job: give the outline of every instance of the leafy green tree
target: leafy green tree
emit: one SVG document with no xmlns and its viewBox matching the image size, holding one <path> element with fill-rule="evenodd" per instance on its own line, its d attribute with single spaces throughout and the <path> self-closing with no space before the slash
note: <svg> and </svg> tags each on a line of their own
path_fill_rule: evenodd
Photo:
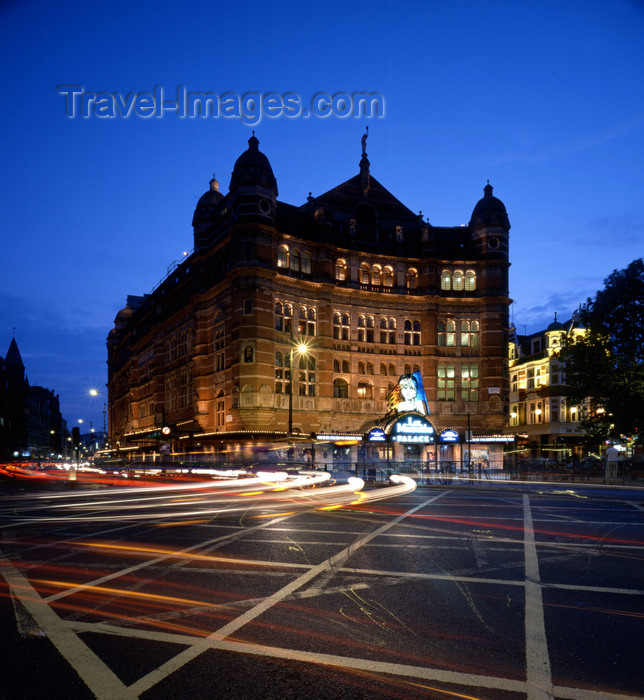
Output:
<svg viewBox="0 0 644 700">
<path fill-rule="evenodd" d="M 581 320 L 587 330 L 585 337 L 566 344 L 563 349 L 563 358 L 566 363 L 571 403 L 582 404 L 586 398 L 589 409 L 583 417 L 582 426 L 590 439 L 596 443 L 609 437 L 615 438 L 622 434 L 642 436 L 640 432 L 644 426 L 644 260 L 636 259 L 623 270 L 615 271 L 603 281 L 605 286 L 584 304 L 580 311 Z"/>
</svg>

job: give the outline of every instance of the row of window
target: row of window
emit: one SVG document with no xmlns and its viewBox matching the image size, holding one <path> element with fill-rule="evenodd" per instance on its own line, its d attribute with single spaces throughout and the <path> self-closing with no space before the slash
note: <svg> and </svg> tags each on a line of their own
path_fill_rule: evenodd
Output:
<svg viewBox="0 0 644 700">
<path fill-rule="evenodd" d="M 311 275 L 312 256 L 308 251 L 301 251 L 282 243 L 278 248 L 277 255 L 277 267 L 306 275 Z M 370 264 L 364 262 L 360 264 L 359 275 L 359 281 L 361 285 L 369 285 L 373 287 L 385 287 L 389 288 L 394 286 L 394 271 L 392 265 Z M 472 270 L 443 270 L 441 274 L 441 290 L 472 291 L 476 290 L 476 273 Z M 348 277 L 348 267 L 346 259 L 338 258 L 335 264 L 335 277 L 337 281 L 346 281 Z M 418 269 L 411 267 L 406 271 L 405 286 L 409 289 L 416 289 L 418 285 Z"/>
<path fill-rule="evenodd" d="M 274 324 L 275 330 L 289 333 L 296 332 L 301 335 L 312 336 L 316 336 L 316 325 L 317 313 L 314 307 L 303 306 L 295 307 L 292 303 L 278 302 L 275 303 L 275 320 Z M 294 311 L 297 313 L 297 325 L 295 326 L 293 322 Z"/>
<path fill-rule="evenodd" d="M 581 419 L 581 413 L 576 406 L 567 406 L 566 401 L 563 397 L 552 397 L 548 399 L 532 401 L 511 407 L 511 426 L 557 422 L 579 422 Z"/>
<path fill-rule="evenodd" d="M 311 263 L 312 259 L 311 254 L 307 251 L 300 252 L 298 249 L 290 249 L 288 245 L 283 244 L 278 247 L 277 264 L 278 268 L 289 270 L 296 272 L 300 272 L 306 275 L 311 275 Z"/>
<path fill-rule="evenodd" d="M 553 362 L 549 367 L 546 365 L 539 367 L 525 368 L 511 374 L 511 391 L 538 389 L 540 386 L 565 384 L 566 378 L 563 366 L 557 362 Z"/>
</svg>

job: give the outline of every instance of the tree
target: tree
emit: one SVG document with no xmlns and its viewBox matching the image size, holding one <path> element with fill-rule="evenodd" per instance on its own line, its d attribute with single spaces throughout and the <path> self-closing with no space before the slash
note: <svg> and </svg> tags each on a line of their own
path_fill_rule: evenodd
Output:
<svg viewBox="0 0 644 700">
<path fill-rule="evenodd" d="M 580 320 L 587 329 L 587 335 L 563 346 L 563 356 L 566 363 L 571 403 L 588 406 L 581 424 L 588 435 L 600 440 L 621 435 L 638 435 L 644 424 L 644 260 L 638 258 L 621 271 L 615 270 L 604 282 L 604 289 L 597 292 L 594 298 L 589 298 L 580 311 Z"/>
</svg>

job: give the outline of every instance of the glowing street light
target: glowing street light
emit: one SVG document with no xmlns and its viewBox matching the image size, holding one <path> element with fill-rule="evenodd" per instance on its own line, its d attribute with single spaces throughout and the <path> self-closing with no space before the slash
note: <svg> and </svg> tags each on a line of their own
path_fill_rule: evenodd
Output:
<svg viewBox="0 0 644 700">
<path fill-rule="evenodd" d="M 289 403 L 288 426 L 288 433 L 289 439 L 292 435 L 293 425 L 293 377 L 294 373 L 293 364 L 294 354 L 297 353 L 300 358 L 307 355 L 309 350 L 308 344 L 300 340 L 299 344 L 292 341 L 289 356 L 289 376 L 288 389 Z"/>
</svg>

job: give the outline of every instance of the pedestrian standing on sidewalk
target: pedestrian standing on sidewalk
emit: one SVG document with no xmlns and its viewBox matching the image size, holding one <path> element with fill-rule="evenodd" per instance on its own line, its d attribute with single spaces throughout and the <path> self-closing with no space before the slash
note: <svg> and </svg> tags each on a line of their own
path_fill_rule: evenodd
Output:
<svg viewBox="0 0 644 700">
<path fill-rule="evenodd" d="M 619 450 L 612 443 L 608 448 L 605 453 L 606 464 L 605 471 L 605 483 L 613 484 L 617 481 L 617 477 Z"/>
</svg>

